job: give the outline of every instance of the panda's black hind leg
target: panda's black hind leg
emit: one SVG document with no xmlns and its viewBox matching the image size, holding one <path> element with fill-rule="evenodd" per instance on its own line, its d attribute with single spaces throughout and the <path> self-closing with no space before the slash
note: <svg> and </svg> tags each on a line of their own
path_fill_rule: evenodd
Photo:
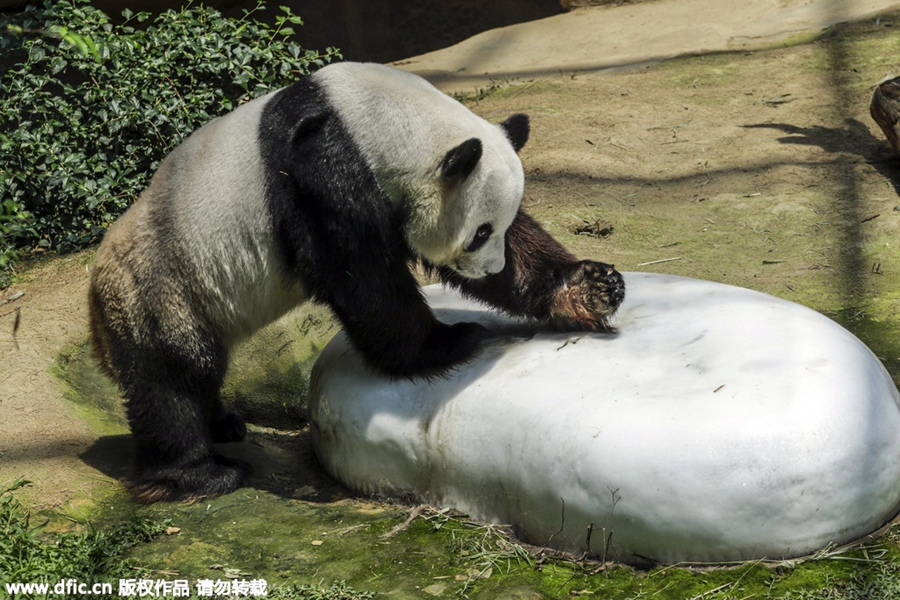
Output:
<svg viewBox="0 0 900 600">
<path fill-rule="evenodd" d="M 138 502 L 173 501 L 190 501 L 229 493 L 244 485 L 251 471 L 249 464 L 220 455 L 215 451 L 214 443 L 218 441 L 238 441 L 246 431 L 242 418 L 226 412 L 218 396 L 226 361 L 205 357 L 179 357 L 171 350 L 164 359 L 141 361 L 143 371 L 136 377 L 129 377 L 129 383 L 125 388 L 128 416 L 136 447 L 134 471 L 128 486 Z"/>
</svg>

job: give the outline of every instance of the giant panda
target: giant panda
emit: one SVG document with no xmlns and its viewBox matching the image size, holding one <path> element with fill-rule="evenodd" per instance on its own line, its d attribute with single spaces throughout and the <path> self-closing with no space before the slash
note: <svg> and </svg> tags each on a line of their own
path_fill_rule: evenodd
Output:
<svg viewBox="0 0 900 600">
<path fill-rule="evenodd" d="M 90 326 L 93 349 L 103 370 L 118 383 L 127 401 L 127 415 L 136 445 L 136 459 L 129 486 L 138 502 L 192 499 L 228 493 L 244 484 L 250 465 L 217 454 L 214 443 L 240 441 L 246 433 L 242 418 L 225 410 L 219 396 L 231 347 L 307 299 L 329 305 L 372 371 L 396 377 L 436 376 L 471 358 L 490 332 L 473 322 L 449 326 L 437 321 L 420 293 L 409 264 L 418 260 L 451 285 L 510 314 L 531 317 L 558 329 L 608 331 L 610 318 L 625 296 L 622 276 L 609 264 L 576 259 L 520 209 L 525 176 L 517 154 L 529 137 L 528 117 L 517 113 L 498 125 L 487 122 L 416 75 L 382 65 L 344 62 L 329 65 L 291 85 L 247 103 L 195 131 L 165 159 L 141 196 L 108 230 L 95 258 L 89 289 Z"/>
</svg>

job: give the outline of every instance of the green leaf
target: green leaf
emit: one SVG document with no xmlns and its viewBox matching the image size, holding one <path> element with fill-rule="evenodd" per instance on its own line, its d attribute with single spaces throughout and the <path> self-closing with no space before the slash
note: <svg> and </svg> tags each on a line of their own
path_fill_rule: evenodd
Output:
<svg viewBox="0 0 900 600">
<path fill-rule="evenodd" d="M 32 45 L 29 52 L 29 61 L 36 62 L 41 61 L 45 57 L 45 53 L 43 47 L 36 45 Z"/>
<path fill-rule="evenodd" d="M 68 63 L 63 57 L 59 56 L 54 56 L 51 62 L 51 68 L 50 70 L 51 74 L 55 75 L 65 69 Z"/>
</svg>

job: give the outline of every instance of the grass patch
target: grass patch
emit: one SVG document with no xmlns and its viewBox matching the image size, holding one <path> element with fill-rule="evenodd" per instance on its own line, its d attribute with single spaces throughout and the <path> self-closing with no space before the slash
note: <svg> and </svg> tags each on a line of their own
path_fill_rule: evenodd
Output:
<svg viewBox="0 0 900 600">
<path fill-rule="evenodd" d="M 807 68 L 822 72 L 832 72 L 834 68 L 834 54 L 839 53 L 848 66 L 848 72 L 839 72 L 835 75 L 849 78 L 843 83 L 852 85 L 857 78 L 852 76 L 869 71 L 883 71 L 884 75 L 898 67 L 897 55 L 900 50 L 900 38 L 897 34 L 897 28 L 900 24 L 900 12 L 892 11 L 883 15 L 861 21 L 838 24 L 828 29 L 819 42 L 811 47 L 817 50 Z M 867 92 L 874 81 L 859 81 L 859 89 Z"/>
<path fill-rule="evenodd" d="M 719 53 L 661 63 L 657 68 L 666 71 L 670 70 L 674 71 L 669 77 L 669 81 L 674 87 L 691 89 L 706 88 L 718 88 L 740 79 L 743 66 L 733 53 Z"/>
<path fill-rule="evenodd" d="M 136 517 L 105 532 L 91 528 L 83 532 L 73 532 L 54 535 L 44 533 L 49 520 L 37 525 L 32 524 L 31 514 L 15 497 L 13 493 L 29 484 L 28 480 L 18 479 L 0 493 L 0 586 L 0 596 L 7 592 L 5 584 L 42 582 L 53 584 L 59 580 L 73 578 L 84 584 L 105 583 L 123 578 L 133 578 L 146 572 L 122 556 L 127 549 L 148 541 L 165 532 L 170 523 Z M 31 597 L 17 594 L 11 597 Z"/>
<path fill-rule="evenodd" d="M 86 531 L 58 533 L 48 531 L 49 519 L 37 525 L 32 524 L 32 514 L 17 499 L 16 492 L 28 485 L 28 481 L 20 478 L 0 493 L 0 598 L 22 599 L 60 597 L 73 599 L 98 597 L 94 594 L 80 594 L 63 587 L 63 592 L 55 588 L 61 584 L 65 586 L 67 581 L 87 586 L 83 589 L 89 590 L 96 584 L 108 584 L 113 591 L 110 597 L 120 594 L 120 580 L 173 580 L 177 578 L 170 572 L 154 572 L 126 556 L 127 551 L 166 534 L 175 534 L 180 530 L 168 519 L 160 520 L 137 515 L 105 531 L 88 526 Z M 284 584 L 268 589 L 265 597 L 276 600 L 368 600 L 375 597 L 372 592 L 358 592 L 342 581 L 328 586 L 309 584 Z M 48 584 L 50 589 L 43 591 L 12 591 L 9 584 Z M 190 582 L 191 598 L 210 597 L 198 594 L 195 582 Z M 223 578 L 235 575 L 226 572 Z"/>
<path fill-rule="evenodd" d="M 454 99 L 461 103 L 469 105 L 477 103 L 489 97 L 494 96 L 502 97 L 518 91 L 523 91 L 532 85 L 533 81 L 522 82 L 514 78 L 504 78 L 499 80 L 491 79 L 486 87 L 480 87 L 476 86 L 473 91 L 458 91 L 450 94 Z"/>
</svg>

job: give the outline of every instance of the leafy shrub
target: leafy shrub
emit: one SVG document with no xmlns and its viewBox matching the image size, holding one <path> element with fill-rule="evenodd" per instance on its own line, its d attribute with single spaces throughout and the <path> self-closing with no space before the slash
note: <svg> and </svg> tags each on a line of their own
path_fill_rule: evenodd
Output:
<svg viewBox="0 0 900 600">
<path fill-rule="evenodd" d="M 340 56 L 332 47 L 321 53 L 304 49 L 288 39 L 301 19 L 284 7 L 274 26 L 254 20 L 250 10 L 242 19 L 228 19 L 212 8 L 197 7 L 165 12 L 152 19 L 149 13 L 122 12 L 126 22 L 117 26 L 85 0 L 45 0 L 41 7 L 31 7 L 0 22 L 0 56 L 12 57 L 12 66 L 0 78 L 0 289 L 4 274 L 17 256 L 16 249 L 45 248 L 67 253 L 99 240 L 108 225 L 136 198 L 167 153 L 198 126 L 248 100 L 285 85 Z"/>
</svg>

